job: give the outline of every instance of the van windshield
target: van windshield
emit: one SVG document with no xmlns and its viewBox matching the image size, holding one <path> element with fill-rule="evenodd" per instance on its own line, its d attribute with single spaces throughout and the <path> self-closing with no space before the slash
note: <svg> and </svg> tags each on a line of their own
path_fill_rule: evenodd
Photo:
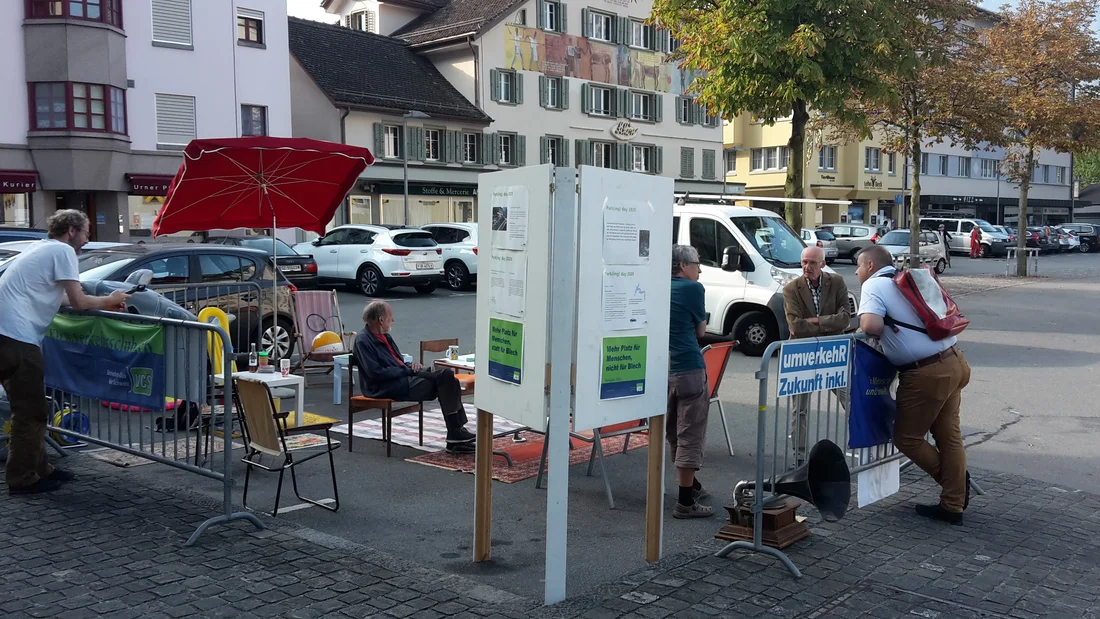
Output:
<svg viewBox="0 0 1100 619">
<path fill-rule="evenodd" d="M 998 233 L 998 231 L 988 222 L 984 220 L 974 220 L 975 223 L 982 231 L 990 233 Z"/>
<path fill-rule="evenodd" d="M 800 267 L 801 253 L 806 246 L 787 224 L 784 220 L 778 217 L 754 217 L 732 217 L 731 220 L 735 227 L 739 229 L 765 260 L 777 267 L 788 268 Z"/>
</svg>

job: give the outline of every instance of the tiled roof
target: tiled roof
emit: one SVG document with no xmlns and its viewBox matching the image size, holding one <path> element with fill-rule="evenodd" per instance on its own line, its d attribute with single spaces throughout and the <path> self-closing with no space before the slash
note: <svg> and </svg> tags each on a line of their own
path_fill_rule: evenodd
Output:
<svg viewBox="0 0 1100 619">
<path fill-rule="evenodd" d="M 478 32 L 485 26 L 493 22 L 520 3 L 515 0 L 451 0 L 435 12 L 422 16 L 395 32 L 394 36 L 405 40 L 414 45 L 433 42 L 473 32 Z"/>
<path fill-rule="evenodd" d="M 403 40 L 292 17 L 289 21 L 289 50 L 329 98 L 338 105 L 386 110 L 401 113 L 416 109 L 435 117 L 488 123 L 492 120 L 465 97 L 443 76 L 429 60 L 413 51 Z"/>
</svg>

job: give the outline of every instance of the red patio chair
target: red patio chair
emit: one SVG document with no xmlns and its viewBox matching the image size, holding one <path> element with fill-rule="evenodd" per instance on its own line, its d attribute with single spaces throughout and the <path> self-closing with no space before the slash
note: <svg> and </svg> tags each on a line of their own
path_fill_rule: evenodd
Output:
<svg viewBox="0 0 1100 619">
<path fill-rule="evenodd" d="M 737 342 L 723 342 L 706 346 L 701 350 L 705 363 L 708 383 L 710 390 L 709 396 L 711 405 L 717 403 L 719 415 L 721 420 L 730 456 L 734 455 L 731 438 L 721 401 L 718 396 L 719 388 L 727 366 L 730 355 Z"/>
</svg>

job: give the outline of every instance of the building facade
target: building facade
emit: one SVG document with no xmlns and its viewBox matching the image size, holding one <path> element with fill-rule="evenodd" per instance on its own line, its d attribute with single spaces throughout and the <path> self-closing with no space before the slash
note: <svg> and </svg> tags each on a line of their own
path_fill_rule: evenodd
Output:
<svg viewBox="0 0 1100 619">
<path fill-rule="evenodd" d="M 453 166 L 425 165 L 410 159 L 410 188 L 422 185 L 434 200 L 446 187 L 439 184 L 443 175 L 458 175 L 461 169 L 475 186 L 478 172 L 543 163 L 563 166 L 594 165 L 674 178 L 677 192 L 720 193 L 724 184 L 721 176 L 722 124 L 683 95 L 694 76 L 667 60 L 677 43 L 664 32 L 644 23 L 652 3 L 611 0 L 598 2 L 431 0 L 330 0 L 323 5 L 345 27 L 364 30 L 400 40 L 412 52 L 429 61 L 463 98 L 483 113 L 488 122 L 479 132 L 467 125 L 452 127 L 440 121 L 438 129 L 454 133 L 440 136 L 441 153 L 455 152 Z M 376 130 L 369 141 L 355 141 L 376 150 L 389 144 L 396 130 L 387 126 L 408 112 L 419 111 L 410 104 L 382 121 L 365 118 Z M 388 192 L 394 175 L 386 169 L 391 158 L 385 156 L 363 176 Z M 410 224 L 445 214 L 442 206 L 434 214 L 414 203 L 419 197 L 410 198 Z M 431 130 L 431 119 L 407 121 L 419 133 Z M 450 211 L 456 218 L 467 212 L 454 204 L 462 196 L 451 196 Z M 392 222 L 383 202 L 379 221 Z M 376 190 L 370 199 L 386 201 L 386 194 Z M 420 141 L 414 141 L 417 150 L 409 155 L 419 157 Z"/>
<path fill-rule="evenodd" d="M 39 226 L 58 208 L 78 208 L 92 219 L 92 238 L 100 241 L 149 239 L 152 221 L 182 160 L 180 151 L 193 138 L 250 135 L 291 135 L 289 71 L 281 69 L 287 66 L 287 22 L 285 1 L 231 0 L 215 3 L 174 0 L 29 0 L 0 3 L 0 75 L 16 95 L 0 100 L 0 225 Z"/>
</svg>

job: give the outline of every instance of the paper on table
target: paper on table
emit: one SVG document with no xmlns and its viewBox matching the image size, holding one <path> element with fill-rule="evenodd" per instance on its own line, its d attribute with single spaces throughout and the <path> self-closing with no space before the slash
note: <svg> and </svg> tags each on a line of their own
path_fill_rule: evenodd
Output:
<svg viewBox="0 0 1100 619">
<path fill-rule="evenodd" d="M 648 321 L 647 295 L 646 291 L 647 285 L 643 279 L 644 275 L 643 271 L 626 268 L 605 268 L 603 276 L 602 318 L 605 330 L 621 330 L 643 328 Z"/>
<path fill-rule="evenodd" d="M 603 262 L 608 265 L 648 264 L 650 251 L 650 234 L 653 208 L 646 202 L 606 200 L 604 206 L 603 237 Z"/>
<path fill-rule="evenodd" d="M 492 247 L 518 250 L 526 248 L 528 231 L 528 191 L 526 186 L 511 186 L 494 189 L 491 199 L 492 211 Z"/>
<path fill-rule="evenodd" d="M 525 311 L 527 254 L 523 251 L 493 250 L 490 256 L 491 265 L 490 280 L 490 309 L 501 314 L 522 318 Z"/>
<path fill-rule="evenodd" d="M 900 461 L 894 461 L 868 469 L 857 474 L 857 496 L 859 509 L 898 492 L 900 487 Z"/>
</svg>

